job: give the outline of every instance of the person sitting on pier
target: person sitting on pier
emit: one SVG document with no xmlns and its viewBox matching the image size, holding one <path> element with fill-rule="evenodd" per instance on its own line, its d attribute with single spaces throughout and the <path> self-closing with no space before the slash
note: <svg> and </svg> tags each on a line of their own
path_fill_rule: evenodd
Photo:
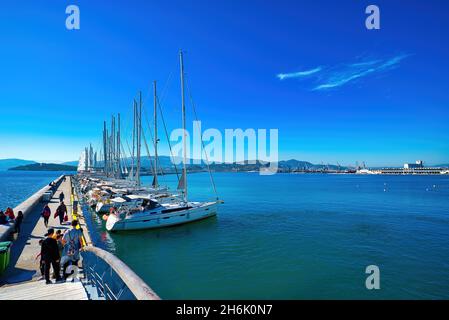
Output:
<svg viewBox="0 0 449 320">
<path fill-rule="evenodd" d="M 53 284 L 50 280 L 50 267 L 52 267 L 56 277 L 56 281 L 59 282 L 61 281 L 60 272 L 60 264 L 59 266 L 60 256 L 57 241 L 52 237 L 54 233 L 54 229 L 49 229 L 46 235 L 46 239 L 42 242 L 41 251 L 41 258 L 44 262 L 45 266 L 45 276 L 46 284 Z"/>
<path fill-rule="evenodd" d="M 9 217 L 10 221 L 11 221 L 15 220 L 15 216 L 14 212 L 12 208 L 8 207 L 6 210 L 5 215 Z"/>
<path fill-rule="evenodd" d="M 9 223 L 7 217 L 2 210 L 1 212 L 0 210 L 0 225 L 7 225 Z"/>
</svg>

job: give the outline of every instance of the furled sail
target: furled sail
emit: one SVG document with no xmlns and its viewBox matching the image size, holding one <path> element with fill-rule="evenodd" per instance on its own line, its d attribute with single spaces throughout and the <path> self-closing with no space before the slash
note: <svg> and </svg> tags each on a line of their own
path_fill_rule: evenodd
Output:
<svg viewBox="0 0 449 320">
<path fill-rule="evenodd" d="M 157 186 L 158 188 L 158 185 L 156 177 L 153 177 L 152 187 L 156 188 Z"/>
<path fill-rule="evenodd" d="M 184 170 L 178 184 L 178 188 L 176 189 L 180 190 L 184 190 L 185 188 L 185 173 Z"/>
<path fill-rule="evenodd" d="M 84 172 L 88 171 L 88 166 L 87 162 L 88 158 L 87 151 L 85 150 L 84 149 L 80 156 L 78 164 L 78 168 L 77 171 L 80 172 Z"/>
</svg>

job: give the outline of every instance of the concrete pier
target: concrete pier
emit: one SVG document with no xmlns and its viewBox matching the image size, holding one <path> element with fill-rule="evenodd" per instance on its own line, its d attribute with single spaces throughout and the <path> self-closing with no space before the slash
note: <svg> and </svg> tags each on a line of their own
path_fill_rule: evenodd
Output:
<svg viewBox="0 0 449 320">
<path fill-rule="evenodd" d="M 49 204 L 52 213 L 47 227 L 63 231 L 71 227 L 72 214 L 74 210 L 72 206 L 75 200 L 78 221 L 82 229 L 87 245 L 82 253 L 81 266 L 81 272 L 74 282 L 46 285 L 39 270 L 39 254 L 41 249 L 39 242 L 44 236 L 47 231 L 41 213 L 45 204 L 40 201 L 44 193 L 50 189 L 45 187 L 16 208 L 15 213 L 19 210 L 25 212 L 20 235 L 13 235 L 13 225 L 1 229 L 2 240 L 13 237 L 13 244 L 11 248 L 11 257 L 9 266 L 5 273 L 0 277 L 0 300 L 105 300 L 109 299 L 120 300 L 138 299 L 143 300 L 156 300 L 160 299 L 144 281 L 140 278 L 120 260 L 110 253 L 92 246 L 84 215 L 76 194 L 73 189 L 72 179 L 69 175 L 56 180 L 58 187 Z M 59 204 L 59 196 L 63 191 L 66 203 L 69 220 L 61 225 L 58 218 L 54 218 L 54 214 Z"/>
<path fill-rule="evenodd" d="M 22 225 L 22 229 L 19 235 L 16 235 L 11 250 L 11 261 L 9 266 L 5 273 L 0 279 L 0 300 L 20 300 L 24 299 L 35 300 L 62 299 L 60 300 L 87 300 L 87 295 L 81 282 L 58 284 L 46 286 L 39 271 L 39 259 L 36 257 L 39 255 L 41 248 L 39 244 L 39 240 L 43 239 L 47 229 L 41 216 L 44 203 L 40 203 L 39 198 L 40 192 L 34 196 L 26 201 L 22 205 L 22 211 L 26 210 L 26 214 Z M 72 192 L 71 177 L 61 177 L 59 186 L 49 204 L 52 214 L 49 220 L 48 228 L 52 228 L 63 231 L 70 228 L 70 224 L 72 217 L 72 207 L 71 198 Z M 69 221 L 61 225 L 58 218 L 54 219 L 54 214 L 59 204 L 59 197 L 62 191 L 65 196 L 65 203 L 67 207 Z M 43 191 L 48 188 L 44 188 L 40 191 Z M 27 203 L 31 207 L 26 207 Z"/>
<path fill-rule="evenodd" d="M 45 203 L 37 203 L 34 207 L 25 217 L 22 226 L 22 230 L 13 243 L 11 250 L 11 260 L 10 265 L 0 281 L 0 284 L 4 283 L 8 284 L 33 280 L 33 278 L 40 277 L 39 271 L 39 259 L 36 259 L 41 249 L 39 242 L 47 232 L 41 213 Z M 65 196 L 65 202 L 68 211 L 69 221 L 72 215 L 72 207 L 70 201 L 71 191 L 71 182 L 69 176 L 59 186 L 49 204 L 52 214 L 49 220 L 49 228 L 54 228 L 55 230 L 62 230 L 63 232 L 71 226 L 68 222 L 63 225 L 59 225 L 59 218 L 52 218 L 59 204 L 59 196 L 62 191 Z"/>
<path fill-rule="evenodd" d="M 28 216 L 33 214 L 33 210 L 42 205 L 41 204 L 41 200 L 43 196 L 46 192 L 52 190 L 49 184 L 38 191 L 26 200 L 13 209 L 16 214 L 20 211 L 22 211 L 24 215 L 24 223 L 26 219 L 27 221 Z M 0 241 L 6 241 L 13 231 L 15 227 L 12 224 L 8 225 L 0 225 Z M 52 182 L 58 186 L 63 179 L 64 175 Z"/>
</svg>

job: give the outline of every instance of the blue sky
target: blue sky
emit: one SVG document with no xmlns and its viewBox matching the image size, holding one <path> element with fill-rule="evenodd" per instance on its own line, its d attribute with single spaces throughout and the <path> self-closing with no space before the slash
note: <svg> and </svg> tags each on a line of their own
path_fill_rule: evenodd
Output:
<svg viewBox="0 0 449 320">
<path fill-rule="evenodd" d="M 370 165 L 396 165 L 421 159 L 430 164 L 449 162 L 449 1 L 439 1 L 337 1 L 108 1 L 93 0 L 52 1 L 7 1 L 0 2 L 0 120 L 0 158 L 16 157 L 44 161 L 76 160 L 82 148 L 89 142 L 99 147 L 102 121 L 121 111 L 127 131 L 133 98 L 141 88 L 151 104 L 151 82 L 158 79 L 163 96 L 164 112 L 171 130 L 181 124 L 177 50 L 185 50 L 187 78 L 204 128 L 279 128 L 280 159 L 294 158 L 314 162 L 350 164 L 363 161 Z M 65 27 L 65 7 L 70 4 L 77 4 L 81 11 L 81 31 L 68 31 Z M 370 31 L 365 28 L 365 7 L 371 4 L 379 5 L 381 12 L 381 30 Z"/>
</svg>

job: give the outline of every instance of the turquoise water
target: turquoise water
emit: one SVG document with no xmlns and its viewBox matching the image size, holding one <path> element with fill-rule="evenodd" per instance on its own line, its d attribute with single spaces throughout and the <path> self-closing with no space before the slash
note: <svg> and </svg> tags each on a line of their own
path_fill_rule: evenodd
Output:
<svg viewBox="0 0 449 320">
<path fill-rule="evenodd" d="M 402 176 L 300 175 L 281 174 L 273 176 L 260 176 L 256 173 L 216 173 L 215 177 L 220 197 L 225 200 L 217 217 L 188 225 L 158 230 L 110 234 L 106 232 L 100 219 L 95 217 L 99 245 L 106 247 L 120 257 L 133 269 L 164 299 L 347 299 L 440 299 L 449 297 L 449 176 Z M 12 179 L 0 173 L 0 201 L 5 207 L 4 197 L 16 200 L 21 191 L 29 195 L 49 181 L 49 177 L 27 175 L 13 181 L 23 187 L 14 187 L 15 195 L 8 195 L 13 189 L 11 183 L 5 183 L 5 179 Z M 193 174 L 188 176 L 192 199 L 210 199 L 211 193 L 208 174 Z M 373 264 L 378 265 L 381 273 L 381 290 L 369 292 L 365 287 L 365 267 Z M 163 178 L 170 187 L 175 186 L 175 176 Z M 152 179 L 145 176 L 144 181 L 149 183 Z M 24 188 L 29 183 L 36 186 Z"/>
<path fill-rule="evenodd" d="M 52 181 L 60 176 L 61 172 L 32 172 L 10 171 L 0 171 L 0 210 L 4 210 L 9 206 L 13 208 L 25 200 L 43 187 L 47 185 Z"/>
<path fill-rule="evenodd" d="M 143 278 L 162 298 L 169 299 L 358 299 L 440 299 L 449 297 L 449 177 L 423 176 L 366 176 L 344 175 L 290 175 L 260 176 L 256 173 L 220 173 L 215 176 L 220 197 L 227 202 L 220 208 L 219 217 L 188 225 L 159 230 L 131 232 L 124 234 L 109 234 L 100 227 L 103 242 Z M 192 199 L 209 199 L 211 192 L 208 174 L 192 174 L 189 181 Z M 365 287 L 365 267 L 373 264 L 379 266 L 381 274 L 381 290 L 369 292 Z M 168 186 L 175 186 L 175 178 L 166 176 Z M 151 178 L 143 179 L 149 183 Z"/>
</svg>

